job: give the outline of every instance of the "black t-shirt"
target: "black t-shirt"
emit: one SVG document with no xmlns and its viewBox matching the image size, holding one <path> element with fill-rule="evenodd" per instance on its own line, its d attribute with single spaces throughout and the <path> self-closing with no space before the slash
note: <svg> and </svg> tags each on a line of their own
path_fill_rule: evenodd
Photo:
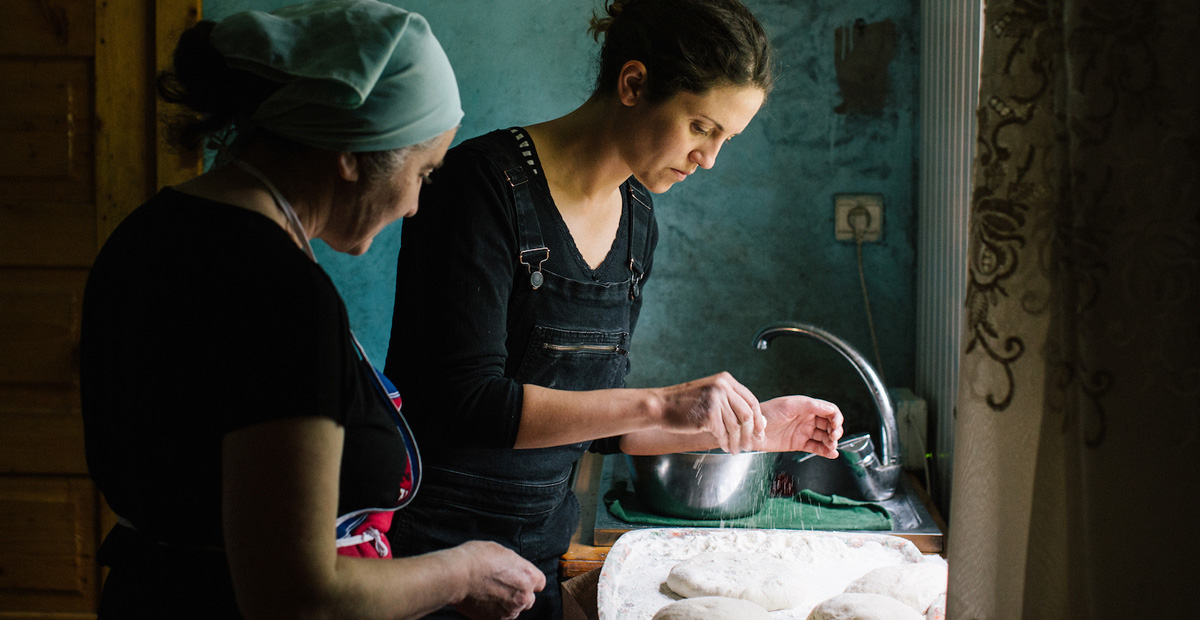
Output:
<svg viewBox="0 0 1200 620">
<path fill-rule="evenodd" d="M 396 296 L 387 369 L 404 395 L 407 416 L 428 457 L 435 458 L 439 445 L 510 449 L 515 443 L 523 401 L 521 385 L 512 378 L 520 366 L 532 332 L 533 320 L 520 312 L 530 293 L 527 272 L 515 261 L 520 249 L 511 190 L 501 168 L 479 149 L 480 142 L 491 141 L 513 150 L 525 166 L 543 241 L 550 253 L 542 268 L 573 280 L 587 282 L 621 282 L 631 277 L 628 262 L 630 239 L 628 204 L 607 257 L 596 269 L 590 268 L 580 254 L 552 198 L 532 139 L 522 148 L 511 130 L 498 130 L 467 141 L 449 151 L 442 166 L 432 174 L 432 183 L 422 188 L 419 213 L 404 222 L 398 262 Z M 634 230 L 636 248 L 646 247 L 645 276 L 649 277 L 658 231 L 652 218 L 649 229 Z M 631 328 L 635 325 L 642 305 L 640 295 L 631 308 Z M 601 451 L 614 451 L 616 443 L 609 441 L 593 447 Z M 638 184 L 632 177 L 625 184 Z"/>
<path fill-rule="evenodd" d="M 90 274 L 83 302 L 81 345 L 81 392 L 89 472 L 115 512 L 156 540 L 190 546 L 222 547 L 221 508 L 221 443 L 227 433 L 270 420 L 315 416 L 330 418 L 346 429 L 337 514 L 365 508 L 394 506 L 406 463 L 403 440 L 394 422 L 394 410 L 377 389 L 370 369 L 356 354 L 344 305 L 328 275 L 305 255 L 278 225 L 255 212 L 165 189 L 123 221 L 100 252 Z"/>
</svg>

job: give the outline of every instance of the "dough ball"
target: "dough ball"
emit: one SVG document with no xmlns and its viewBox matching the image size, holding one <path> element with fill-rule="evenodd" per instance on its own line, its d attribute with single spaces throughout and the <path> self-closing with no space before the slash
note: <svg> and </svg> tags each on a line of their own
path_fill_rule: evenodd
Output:
<svg viewBox="0 0 1200 620">
<path fill-rule="evenodd" d="M 880 594 L 868 593 L 847 593 L 843 592 L 820 603 L 811 611 L 807 620 L 924 620 L 924 616 L 909 606 L 894 598 Z"/>
<path fill-rule="evenodd" d="M 688 598 L 710 596 L 744 599 L 770 611 L 792 608 L 803 599 L 804 584 L 791 562 L 762 554 L 725 552 L 701 553 L 672 567 L 667 578 L 667 584 L 670 589 L 680 595 Z"/>
<path fill-rule="evenodd" d="M 932 603 L 926 612 L 925 620 L 946 620 L 946 594 L 942 594 Z"/>
<path fill-rule="evenodd" d="M 850 593 L 872 593 L 885 595 L 896 599 L 908 605 L 923 615 L 935 600 L 947 590 L 948 571 L 945 562 L 929 562 L 895 564 L 874 569 L 849 584 L 844 591 Z"/>
<path fill-rule="evenodd" d="M 651 620 L 770 620 L 771 617 L 767 610 L 758 605 L 743 599 L 711 596 L 684 599 L 667 605 L 658 610 Z"/>
</svg>

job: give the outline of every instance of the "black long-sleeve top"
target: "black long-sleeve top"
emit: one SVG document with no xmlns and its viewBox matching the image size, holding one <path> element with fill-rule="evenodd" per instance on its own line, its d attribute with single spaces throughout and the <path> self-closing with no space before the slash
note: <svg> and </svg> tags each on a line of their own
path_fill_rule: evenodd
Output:
<svg viewBox="0 0 1200 620">
<path fill-rule="evenodd" d="M 436 452 L 438 445 L 509 449 L 515 444 L 523 402 L 521 386 L 512 378 L 521 364 L 533 321 L 520 310 L 530 294 L 527 270 L 515 260 L 519 251 L 513 198 L 502 170 L 475 146 L 479 140 L 501 140 L 516 146 L 509 130 L 499 130 L 466 142 L 450 150 L 442 167 L 433 173 L 432 182 L 421 191 L 419 213 L 403 223 L 391 341 L 385 371 L 397 383 L 405 403 L 405 411 L 424 453 Z M 628 278 L 629 212 L 626 208 L 609 254 L 595 271 L 586 264 L 552 200 L 534 148 L 528 156 L 532 194 L 543 237 L 550 253 L 542 269 L 579 281 L 618 282 Z M 649 257 L 657 242 L 657 228 L 652 223 L 649 233 Z M 641 304 L 640 295 L 632 308 L 631 327 L 636 323 Z M 648 260 L 644 271 L 648 278 L 652 265 Z"/>
</svg>

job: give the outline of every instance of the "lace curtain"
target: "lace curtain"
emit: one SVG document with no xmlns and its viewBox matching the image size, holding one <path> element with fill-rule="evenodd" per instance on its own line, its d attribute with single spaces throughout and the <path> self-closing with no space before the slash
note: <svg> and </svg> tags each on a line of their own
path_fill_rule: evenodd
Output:
<svg viewBox="0 0 1200 620">
<path fill-rule="evenodd" d="M 1200 617 L 1200 598 L 1191 593 L 1200 579 L 1200 300 L 1200 3 L 1195 0 L 990 0 L 985 7 L 965 326 L 960 369 L 948 551 L 951 572 L 947 611 L 950 619 L 1053 619 Z"/>
</svg>

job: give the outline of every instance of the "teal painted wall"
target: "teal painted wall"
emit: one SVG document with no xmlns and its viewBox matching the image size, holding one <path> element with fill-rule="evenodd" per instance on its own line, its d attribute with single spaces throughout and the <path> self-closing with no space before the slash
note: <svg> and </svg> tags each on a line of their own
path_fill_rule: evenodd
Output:
<svg viewBox="0 0 1200 620">
<path fill-rule="evenodd" d="M 745 0 L 770 34 L 782 63 L 776 90 L 746 132 L 723 148 L 716 165 L 654 199 L 662 236 L 639 327 L 633 342 L 631 386 L 663 385 L 728 369 L 764 399 L 786 393 L 805 393 L 837 401 L 847 413 L 850 431 L 874 418 L 865 389 L 849 364 L 830 350 L 805 339 L 778 340 L 768 351 L 754 351 L 749 344 L 760 327 L 782 320 L 812 323 L 845 339 L 871 360 L 875 360 L 853 244 L 833 240 L 833 196 L 837 193 L 880 193 L 885 201 L 883 240 L 863 246 L 863 260 L 885 380 L 893 388 L 913 385 L 915 307 L 914 232 L 919 7 L 916 0 L 881 2 L 870 0 Z M 455 68 L 466 113 L 458 141 L 497 128 L 549 119 L 570 111 L 590 94 L 597 45 L 586 33 L 587 19 L 599 0 L 396 0 L 397 4 L 427 16 Z M 382 365 L 389 337 L 400 223 L 387 228 L 364 257 L 339 256 L 318 242 L 317 254 L 344 296 L 357 334 L 378 366 Z M 835 42 L 836 29 L 852 30 L 858 26 L 894 26 L 894 52 L 878 71 L 886 86 L 868 93 L 879 97 L 870 111 L 837 111 L 852 95 L 838 79 L 838 53 L 847 59 L 842 69 L 879 51 Z M 205 15 L 212 20 L 248 8 L 272 9 L 291 2 L 272 0 L 205 0 Z"/>
</svg>

